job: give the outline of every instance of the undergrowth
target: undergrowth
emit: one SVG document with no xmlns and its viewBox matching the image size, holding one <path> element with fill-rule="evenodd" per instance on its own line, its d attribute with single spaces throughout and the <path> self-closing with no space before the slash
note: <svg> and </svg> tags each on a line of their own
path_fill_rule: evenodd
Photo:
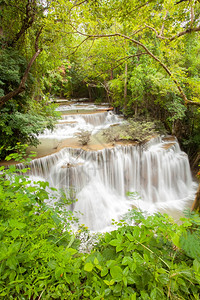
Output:
<svg viewBox="0 0 200 300">
<path fill-rule="evenodd" d="M 73 220 L 73 213 L 61 206 L 56 205 L 52 208 L 45 204 L 49 196 L 47 191 L 48 183 L 42 182 L 33 185 L 28 178 L 13 166 L 7 169 L 0 167 L 0 197 L 1 201 L 0 212 L 0 299 L 90 299 L 94 300 L 113 299 L 199 299 L 200 289 L 200 218 L 198 214 L 190 213 L 183 219 L 181 225 L 176 224 L 170 216 L 158 214 L 147 217 L 135 210 L 130 211 L 118 225 L 116 230 L 101 235 L 97 244 L 89 253 L 80 253 L 80 232 L 87 233 L 84 226 L 80 226 L 77 232 L 72 232 L 70 225 Z"/>
</svg>

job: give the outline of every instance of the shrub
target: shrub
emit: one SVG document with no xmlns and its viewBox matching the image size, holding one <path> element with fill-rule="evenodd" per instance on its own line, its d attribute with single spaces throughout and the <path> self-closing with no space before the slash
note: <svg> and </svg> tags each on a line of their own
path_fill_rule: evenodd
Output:
<svg viewBox="0 0 200 300">
<path fill-rule="evenodd" d="M 121 140 L 129 140 L 141 142 L 144 141 L 157 134 L 156 130 L 156 126 L 153 122 L 140 120 L 129 119 L 127 123 L 119 126 L 113 126 L 109 128 L 104 130 L 103 133 L 106 138 L 107 142 L 115 142 Z"/>
<path fill-rule="evenodd" d="M 50 104 L 41 103 L 36 105 L 32 103 L 30 111 L 18 111 L 18 107 L 15 102 L 9 101 L 9 104 L 2 108 L 0 114 L 0 148 L 1 150 L 0 155 L 0 159 L 4 159 L 10 152 L 8 150 L 9 147 L 13 147 L 19 142 L 23 144 L 27 144 L 32 146 L 36 146 L 39 144 L 38 135 L 43 132 L 47 128 L 52 130 L 54 126 L 56 121 L 59 117 L 59 114 L 53 112 L 53 109 Z M 43 108 L 41 108 L 42 104 L 43 104 Z"/>
<path fill-rule="evenodd" d="M 75 136 L 78 138 L 78 142 L 79 141 L 81 145 L 87 145 L 90 141 L 91 136 L 91 132 L 86 130 L 81 129 L 78 133 L 77 132 Z"/>
</svg>

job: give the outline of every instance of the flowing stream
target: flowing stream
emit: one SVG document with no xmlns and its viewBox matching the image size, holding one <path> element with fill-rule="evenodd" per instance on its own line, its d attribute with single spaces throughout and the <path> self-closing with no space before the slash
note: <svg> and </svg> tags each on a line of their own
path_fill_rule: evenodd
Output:
<svg viewBox="0 0 200 300">
<path fill-rule="evenodd" d="M 54 154 L 33 160 L 31 163 L 31 174 L 49 182 L 51 186 L 64 190 L 67 196 L 79 200 L 70 207 L 75 212 L 82 212 L 79 216 L 80 223 L 86 225 L 92 230 L 99 231 L 108 229 L 111 224 L 112 219 L 119 220 L 123 214 L 133 207 L 136 207 L 141 210 L 151 214 L 155 212 L 165 212 L 177 217 L 187 208 L 191 206 L 196 189 L 196 185 L 192 179 L 190 168 L 187 155 L 181 151 L 176 139 L 168 139 L 160 137 L 156 137 L 147 143 L 142 145 L 118 145 L 114 147 L 96 151 L 86 151 L 82 149 L 65 148 Z M 47 131 L 40 138 L 54 138 L 63 139 L 69 137 L 73 137 L 76 132 L 81 129 L 89 130 L 93 133 L 114 124 L 122 122 L 122 119 L 110 112 L 100 112 L 92 114 L 74 114 L 63 115 L 63 117 L 53 132 Z"/>
</svg>

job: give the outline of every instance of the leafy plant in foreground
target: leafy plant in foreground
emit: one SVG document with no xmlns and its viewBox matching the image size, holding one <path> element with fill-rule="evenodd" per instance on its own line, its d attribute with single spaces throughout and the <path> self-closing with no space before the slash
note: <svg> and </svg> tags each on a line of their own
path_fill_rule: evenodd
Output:
<svg viewBox="0 0 200 300">
<path fill-rule="evenodd" d="M 32 298 L 36 299 L 44 295 L 46 299 L 58 298 L 62 295 L 63 299 L 70 298 L 70 295 L 76 290 L 76 286 L 80 284 L 79 273 L 80 257 L 77 253 L 79 242 L 70 230 L 69 222 L 73 219 L 71 212 L 62 210 L 61 212 L 59 207 L 50 208 L 45 204 L 45 200 L 49 198 L 48 192 L 46 190 L 48 183 L 44 182 L 38 182 L 33 185 L 30 180 L 19 173 L 15 166 L 11 166 L 7 171 L 4 167 L 0 168 L 0 197 L 1 201 L 0 214 L 0 297 L 4 299 L 28 299 Z M 63 283 L 67 281 L 67 285 Z M 75 264 L 77 268 L 75 271 Z"/>
<path fill-rule="evenodd" d="M 131 212 L 133 218 L 137 226 L 130 226 L 123 221 L 118 229 L 110 233 L 106 233 L 93 253 L 88 256 L 84 268 L 88 273 L 89 288 L 85 292 L 90 300 L 94 292 L 103 298 L 94 298 L 97 299 L 135 299 L 198 299 L 200 278 L 199 274 L 200 264 L 199 256 L 194 250 L 197 241 L 191 243 L 187 245 L 193 253 L 193 257 L 180 246 L 183 240 L 184 234 L 194 226 L 193 219 L 189 220 L 185 219 L 182 225 L 177 225 L 169 216 L 156 215 L 145 218 L 141 213 L 135 212 Z M 199 235 L 195 235 L 193 239 L 199 239 Z M 199 215 L 194 217 L 200 221 Z"/>
<path fill-rule="evenodd" d="M 200 216 L 189 212 L 187 218 L 183 218 L 181 225 L 176 224 L 173 219 L 165 215 L 158 214 L 146 217 L 141 213 L 133 210 L 128 213 L 120 223 L 115 224 L 119 227 L 114 231 L 99 235 L 99 241 L 89 253 L 80 253 L 79 247 L 82 236 L 89 234 L 87 228 L 80 226 L 78 232 L 71 232 L 70 223 L 73 219 L 73 214 L 64 208 L 61 200 L 52 208 L 45 203 L 50 197 L 48 191 L 49 187 L 48 183 L 41 181 L 33 184 L 29 178 L 20 174 L 14 165 L 7 169 L 0 167 L 0 197 L 1 201 L 0 212 L 0 299 L 83 299 L 100 300 L 107 299 L 111 300 L 118 299 L 199 299 L 200 287 L 200 253 L 199 249 L 200 241 L 199 231 L 200 225 Z"/>
</svg>

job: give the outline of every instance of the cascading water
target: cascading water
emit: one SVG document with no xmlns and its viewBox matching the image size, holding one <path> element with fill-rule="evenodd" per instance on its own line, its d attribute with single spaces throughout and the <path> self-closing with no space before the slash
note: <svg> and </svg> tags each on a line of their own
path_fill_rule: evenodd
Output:
<svg viewBox="0 0 200 300">
<path fill-rule="evenodd" d="M 46 157 L 33 160 L 31 164 L 31 173 L 35 176 L 39 176 L 48 181 L 50 185 L 59 189 L 63 189 L 67 195 L 78 200 L 73 206 L 73 211 L 81 211 L 80 219 L 80 223 L 83 223 L 92 230 L 103 230 L 109 226 L 112 219 L 118 220 L 122 215 L 134 206 L 151 213 L 159 211 L 173 214 L 183 210 L 191 205 L 194 195 L 196 186 L 192 179 L 188 159 L 186 154 L 180 150 L 178 143 L 175 139 L 171 143 L 159 137 L 151 140 L 150 142 L 140 146 L 118 146 L 112 148 L 108 148 L 98 151 L 85 151 L 81 149 L 64 148 L 59 152 Z M 102 128 L 120 120 L 116 116 L 109 112 L 87 115 L 72 115 L 62 118 L 66 121 L 70 122 L 81 120 L 85 122 L 83 128 L 87 124 L 92 124 L 92 126 Z M 73 135 L 75 131 L 73 126 L 66 126 L 62 124 L 65 131 L 71 129 Z M 132 199 L 126 196 L 126 192 L 131 192 L 135 195 Z M 56 134 L 59 134 L 60 128 L 60 124 L 56 129 Z M 47 135 L 54 136 L 55 132 L 51 133 Z"/>
<path fill-rule="evenodd" d="M 82 130 L 86 130 L 91 131 L 93 135 L 94 134 L 98 131 L 105 128 L 109 127 L 110 125 L 117 124 L 121 122 L 121 118 L 120 118 L 109 111 L 109 112 L 98 113 L 90 114 L 79 114 L 67 115 L 63 115 L 61 120 L 60 121 L 56 126 L 53 132 L 47 129 L 46 129 L 44 133 L 40 135 L 40 139 L 43 138 L 51 138 L 53 137 L 58 139 L 62 139 L 69 138 L 73 137 L 76 132 L 82 129 Z"/>
</svg>

